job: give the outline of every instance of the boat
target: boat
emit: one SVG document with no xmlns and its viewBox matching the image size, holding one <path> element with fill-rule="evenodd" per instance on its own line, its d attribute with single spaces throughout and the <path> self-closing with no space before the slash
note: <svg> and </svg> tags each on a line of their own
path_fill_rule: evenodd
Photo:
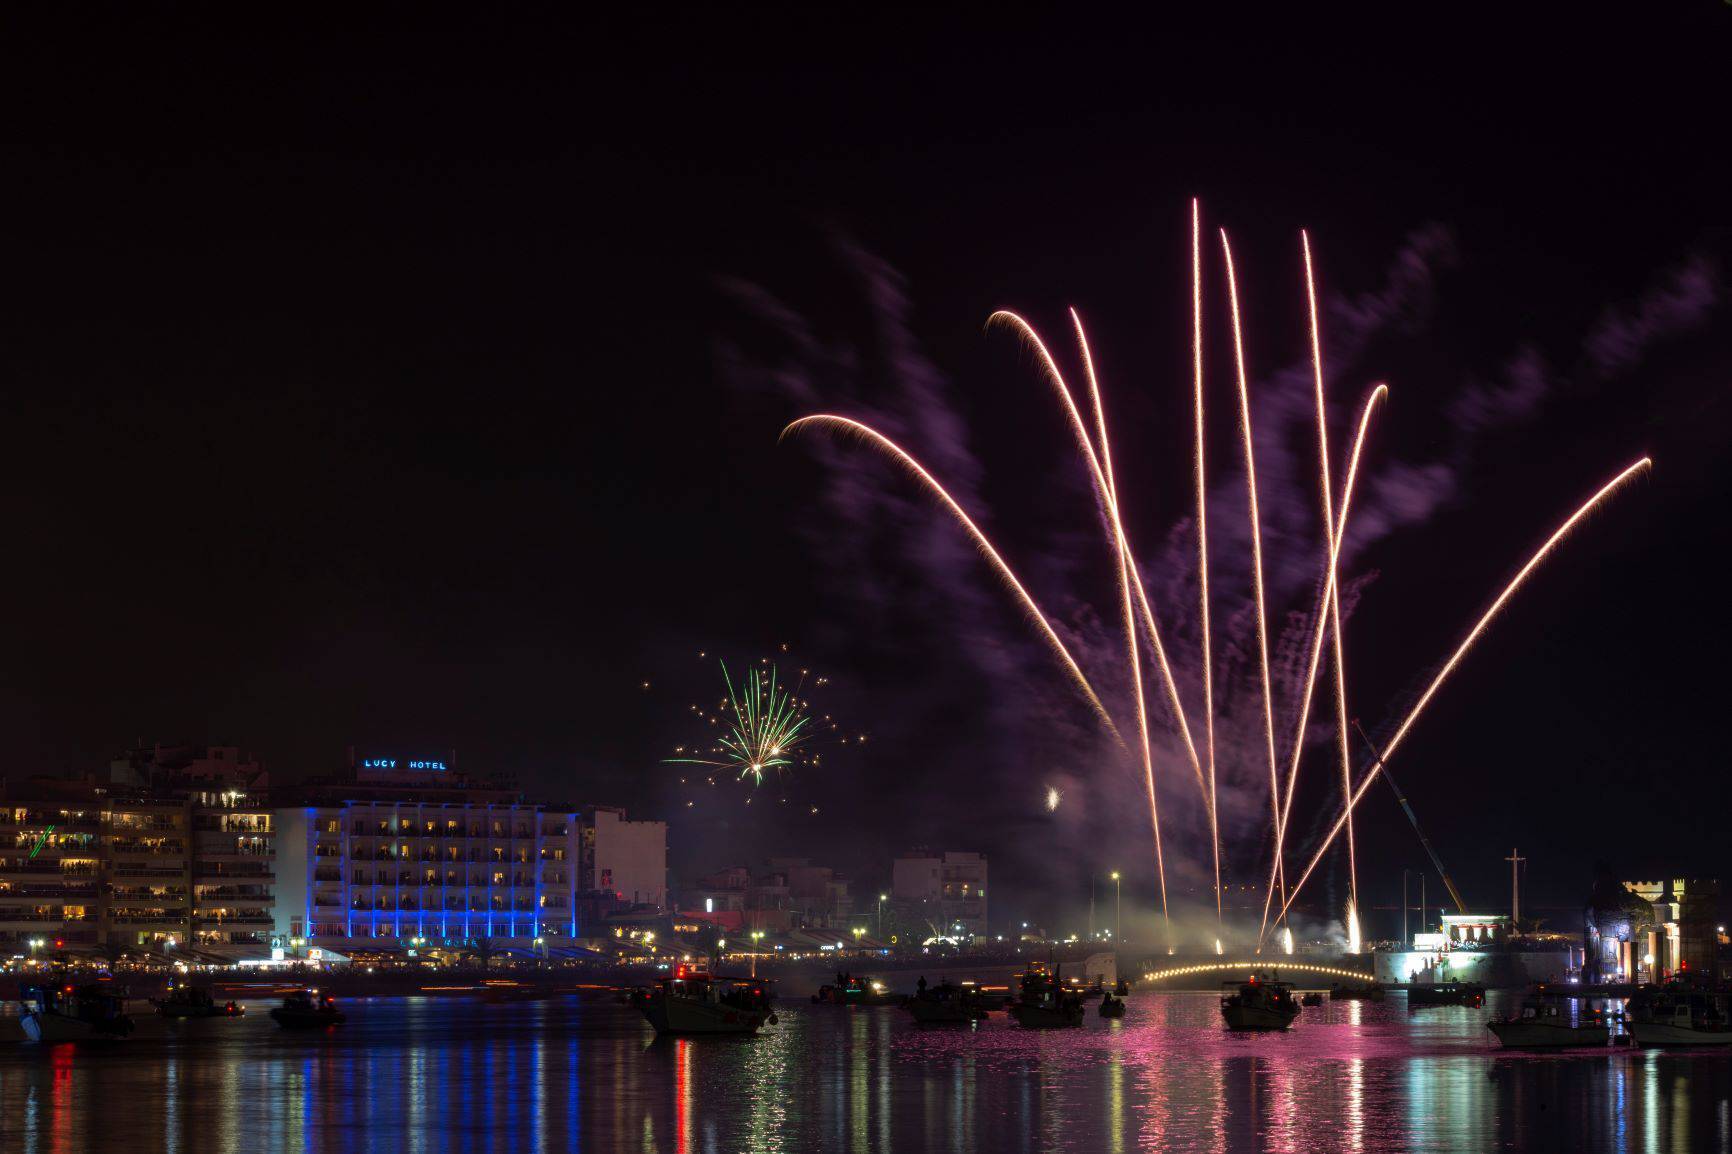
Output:
<svg viewBox="0 0 1732 1154">
<path fill-rule="evenodd" d="M 1221 1013 L 1229 1031 L 1286 1030 L 1300 1014 L 1300 1006 L 1294 998 L 1291 984 L 1279 981 L 1261 980 L 1253 974 L 1243 983 L 1223 983 L 1223 991 L 1232 991 L 1221 998 Z"/>
<path fill-rule="evenodd" d="M 1308 991 L 1302 995 L 1300 1002 L 1303 1007 L 1314 1007 L 1321 1006 L 1324 1001 L 1324 995 L 1319 991 Z"/>
<path fill-rule="evenodd" d="M 1699 989 L 1675 985 L 1645 988 L 1629 1001 L 1627 1012 L 1628 1028 L 1637 1045 L 1644 1046 L 1732 1046 L 1732 991 Z"/>
<path fill-rule="evenodd" d="M 822 985 L 819 990 L 811 999 L 814 1004 L 845 1006 L 889 1006 L 900 1005 L 905 1000 L 900 996 L 892 993 L 882 981 L 845 974 L 838 974 L 838 983 Z"/>
<path fill-rule="evenodd" d="M 1010 1015 L 1024 1028 L 1067 1028 L 1083 1025 L 1085 1009 L 1081 995 L 1064 984 L 1056 973 L 1049 973 L 1038 963 L 1020 977 L 1019 998 L 1009 1008 Z"/>
<path fill-rule="evenodd" d="M 1104 998 L 1107 991 L 1102 978 L 1098 976 L 1090 984 L 1084 985 L 1081 979 L 1073 978 L 1069 980 L 1069 988 L 1078 995 L 1086 1002 Z"/>
<path fill-rule="evenodd" d="M 636 1005 L 659 1034 L 685 1035 L 754 1034 L 765 1024 L 776 1024 L 769 983 L 750 978 L 724 977 L 680 964 L 671 976 L 660 978 L 650 990 L 634 998 Z"/>
<path fill-rule="evenodd" d="M 1475 983 L 1445 982 L 1437 983 L 1414 984 L 1408 988 L 1408 1002 L 1410 1007 L 1421 1006 L 1454 1005 L 1472 1007 L 1483 1006 L 1487 987 Z"/>
<path fill-rule="evenodd" d="M 171 984 L 166 998 L 152 1000 L 158 1014 L 170 1018 L 195 1018 L 236 1017 L 244 1014 L 244 1008 L 232 1000 L 220 1004 L 215 1001 L 208 988 L 181 984 Z"/>
<path fill-rule="evenodd" d="M 100 985 L 74 986 L 70 984 L 25 984 L 20 989 L 21 1026 L 29 1040 L 49 1043 L 70 1041 L 111 1040 L 124 1038 L 132 1033 L 135 1023 L 125 1014 L 123 998 L 111 989 Z"/>
<path fill-rule="evenodd" d="M 963 981 L 962 985 L 965 989 L 970 990 L 980 1008 L 989 1012 L 1007 1010 L 1013 999 L 1007 986 L 982 987 L 971 981 Z"/>
<path fill-rule="evenodd" d="M 1487 1027 L 1505 1048 L 1544 1048 L 1606 1046 L 1610 1038 L 1609 1025 L 1600 1011 L 1583 1006 L 1577 1019 L 1573 1022 L 1564 1004 L 1554 1000 L 1526 999 L 1517 1014 L 1488 1021 Z"/>
<path fill-rule="evenodd" d="M 304 989 L 293 992 L 284 998 L 282 1005 L 271 1010 L 270 1015 L 281 1027 L 292 1029 L 317 1029 L 343 1024 L 347 1016 L 337 1008 L 334 998 L 330 994 L 321 995 L 317 989 Z"/>
<path fill-rule="evenodd" d="M 1329 994 L 1330 1000 L 1360 1000 L 1383 1001 L 1386 995 L 1386 988 L 1380 983 L 1368 981 L 1364 982 L 1343 984 L 1338 982 L 1331 985 Z"/>
<path fill-rule="evenodd" d="M 1109 993 L 1102 998 L 1099 1010 L 1100 1017 L 1110 1019 L 1119 1019 L 1125 1016 L 1127 1006 L 1124 997 Z"/>
<path fill-rule="evenodd" d="M 966 1024 L 987 1018 L 988 1012 L 973 989 L 945 981 L 934 987 L 922 987 L 915 996 L 906 1000 L 903 1005 L 917 1023 L 924 1024 Z"/>
</svg>

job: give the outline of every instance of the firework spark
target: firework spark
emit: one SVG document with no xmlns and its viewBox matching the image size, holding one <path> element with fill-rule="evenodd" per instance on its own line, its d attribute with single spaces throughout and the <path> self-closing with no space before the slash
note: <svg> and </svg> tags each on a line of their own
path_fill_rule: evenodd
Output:
<svg viewBox="0 0 1732 1154">
<path fill-rule="evenodd" d="M 1530 576 L 1581 521 L 1639 474 L 1652 468 L 1651 458 L 1642 458 L 1626 468 L 1601 488 L 1560 525 L 1501 592 L 1442 666 L 1383 747 L 1380 759 L 1374 762 L 1370 771 L 1351 796 L 1341 817 L 1337 819 L 1285 901 L 1283 915 L 1349 818 L 1352 812 L 1441 686 L 1503 608 Z"/>
<path fill-rule="evenodd" d="M 833 722 L 816 722 L 809 711 L 809 704 L 801 695 L 806 676 L 804 670 L 792 689 L 782 682 L 776 665 L 751 669 L 737 684 L 724 663 L 720 663 L 727 696 L 718 715 L 706 715 L 694 705 L 693 709 L 709 725 L 721 731 L 709 748 L 689 750 L 690 755 L 664 758 L 666 764 L 692 764 L 733 771 L 740 780 L 750 778 L 756 787 L 771 773 L 779 775 L 795 767 L 816 764 L 818 755 L 809 747 L 820 734 L 836 728 Z M 675 753 L 686 754 L 684 746 Z"/>
</svg>

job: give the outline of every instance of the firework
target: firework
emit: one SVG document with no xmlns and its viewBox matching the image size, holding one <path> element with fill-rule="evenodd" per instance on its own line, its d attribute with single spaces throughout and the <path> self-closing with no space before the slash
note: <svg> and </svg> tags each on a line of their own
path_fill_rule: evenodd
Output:
<svg viewBox="0 0 1732 1154">
<path fill-rule="evenodd" d="M 1353 845 L 1352 812 L 1379 771 L 1375 768 L 1354 788 L 1346 729 L 1347 708 L 1338 566 L 1369 421 L 1388 390 L 1377 384 L 1364 404 L 1337 500 L 1332 484 L 1314 270 L 1308 235 L 1302 234 L 1316 409 L 1325 564 L 1284 789 L 1275 743 L 1275 705 L 1269 657 L 1268 613 L 1250 396 L 1236 274 L 1227 233 L 1220 232 L 1231 317 L 1241 435 L 1245 457 L 1258 669 L 1263 698 L 1263 743 L 1268 765 L 1274 848 L 1259 945 L 1268 931 L 1271 903 L 1279 887 L 1283 947 L 1292 952 L 1292 933 L 1285 921 L 1289 908 L 1343 827 L 1348 830 L 1349 898 L 1346 919 L 1351 948 L 1359 948 L 1356 851 Z M 1221 919 L 1222 859 L 1217 808 L 1217 771 L 1206 496 L 1200 205 L 1192 202 L 1192 332 L 1198 577 L 1201 620 L 1204 751 L 1199 754 L 1127 530 L 1116 479 L 1102 393 L 1080 316 L 1070 310 L 1093 408 L 1093 433 L 1046 344 L 1027 321 L 1012 312 L 995 312 L 988 323 L 1013 326 L 1036 353 L 1085 462 L 1116 567 L 1116 584 L 1153 836 L 1163 915 L 1168 913 L 1162 832 L 1138 628 L 1147 636 L 1176 731 L 1181 738 L 1207 807 L 1214 862 L 1218 925 Z M 1325 633 L 1330 636 L 1337 736 L 1345 802 L 1343 813 L 1291 888 L 1285 872 L 1285 842 Z M 1090 705 L 1122 747 L 1124 741 L 1091 682 L 1029 591 L 965 510 L 913 456 L 870 426 L 838 414 L 817 414 L 796 420 L 784 429 L 783 436 L 809 427 L 836 430 L 865 440 L 903 466 L 947 507 L 1019 602 Z M 1526 578 L 1580 520 L 1649 463 L 1645 459 L 1618 476 L 1560 527 L 1484 614 L 1403 721 L 1383 756 L 1391 755 L 1442 682 Z M 1049 786 L 1044 800 L 1048 813 L 1057 809 L 1063 793 Z"/>
<path fill-rule="evenodd" d="M 1098 454 L 1068 386 L 1044 342 L 1025 319 L 1004 309 L 989 316 L 988 324 L 1005 324 L 1017 330 L 1036 353 L 1065 410 L 1071 428 L 1090 471 L 1098 503 L 1112 535 L 1116 561 L 1121 562 L 1120 585 L 1128 578 L 1137 600 L 1146 631 L 1161 674 L 1174 724 L 1185 744 L 1199 787 L 1204 783 L 1201 765 L 1157 623 L 1143 584 L 1119 512 L 1116 490 L 1110 471 L 1110 443 L 1106 436 L 1104 410 L 1081 320 L 1073 308 L 1071 313 L 1088 376 L 1102 449 Z"/>
<path fill-rule="evenodd" d="M 781 678 L 777 667 L 766 659 L 736 682 L 724 662 L 719 662 L 727 694 L 716 714 L 706 715 L 694 705 L 693 711 L 719 732 L 708 747 L 697 749 L 678 748 L 664 763 L 697 765 L 729 771 L 759 786 L 769 774 L 780 775 L 796 767 L 816 765 L 819 757 L 812 747 L 820 736 L 835 731 L 835 723 L 829 719 L 817 720 L 809 713 L 809 704 L 802 696 L 806 675 L 804 670 L 791 689 Z"/>
<path fill-rule="evenodd" d="M 1281 814 L 1275 830 L 1275 852 L 1265 899 L 1263 926 L 1266 931 L 1277 876 L 1282 870 L 1284 842 L 1315 682 L 1320 661 L 1325 620 L 1320 603 L 1316 618 L 1308 668 L 1302 684 L 1301 698 Z M 1362 450 L 1371 419 L 1378 404 L 1388 396 L 1388 388 L 1380 383 L 1373 390 L 1363 406 L 1343 486 L 1339 521 L 1333 532 L 1330 564 L 1325 575 L 1324 599 L 1331 597 L 1336 575 L 1336 566 L 1356 482 Z M 1283 884 L 1283 905 L 1287 902 Z"/>
<path fill-rule="evenodd" d="M 816 414 L 793 421 L 782 430 L 784 438 L 808 426 L 832 426 L 852 433 L 882 449 L 911 472 L 939 498 L 960 522 L 1000 576 L 1014 592 L 1088 700 L 1115 738 L 1119 736 L 1117 727 L 1086 676 L 1052 627 L 1046 615 L 982 531 L 948 492 L 915 458 L 882 434 L 861 422 L 835 414 Z"/>
<path fill-rule="evenodd" d="M 1650 458 L 1642 458 L 1625 469 L 1607 483 L 1560 525 L 1501 592 L 1442 666 L 1399 725 L 1364 779 L 1351 795 L 1342 815 L 1334 824 L 1285 901 L 1283 915 L 1349 818 L 1352 812 L 1443 683 L 1497 615 L 1528 578 L 1581 521 L 1637 475 L 1650 469 L 1652 465 Z"/>
<path fill-rule="evenodd" d="M 1244 357 L 1239 304 L 1233 260 L 1226 232 L 1222 229 L 1221 240 L 1229 291 L 1242 432 L 1246 464 L 1252 548 L 1252 571 L 1256 615 L 1255 620 L 1264 708 L 1264 725 L 1271 789 L 1271 811 L 1273 823 L 1278 826 L 1280 819 L 1280 787 L 1274 740 L 1273 692 L 1270 678 L 1260 525 L 1250 405 Z"/>
<path fill-rule="evenodd" d="M 1054 786 L 1048 786 L 1045 792 L 1044 805 L 1047 812 L 1055 812 L 1061 803 L 1064 795 L 1062 791 Z"/>
<path fill-rule="evenodd" d="M 1305 268 L 1319 443 L 1319 476 L 1329 569 L 1326 575 L 1327 599 L 1334 670 L 1337 737 L 1344 799 L 1352 795 L 1351 757 L 1349 744 L 1342 632 L 1340 617 L 1337 569 L 1339 550 L 1334 523 L 1319 324 L 1317 318 L 1315 279 L 1308 234 L 1302 230 L 1301 237 Z M 1350 816 L 1346 827 L 1349 870 L 1349 912 L 1351 952 L 1358 953 L 1357 888 L 1356 849 L 1352 822 Z M 1281 882 L 1285 889 L 1284 867 Z"/>
<path fill-rule="evenodd" d="M 1200 218 L 1200 202 L 1194 198 L 1192 202 L 1192 292 L 1195 465 L 1201 648 L 1201 670 L 1206 735 L 1208 788 L 1218 927 L 1222 919 L 1222 906 L 1214 720 L 1206 505 L 1205 428 L 1204 384 L 1202 354 L 1202 310 Z"/>
</svg>

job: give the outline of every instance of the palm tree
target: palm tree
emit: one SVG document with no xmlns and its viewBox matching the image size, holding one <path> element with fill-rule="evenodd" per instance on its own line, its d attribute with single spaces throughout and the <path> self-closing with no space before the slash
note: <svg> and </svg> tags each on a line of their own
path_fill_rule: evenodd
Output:
<svg viewBox="0 0 1732 1154">
<path fill-rule="evenodd" d="M 98 947 L 98 952 L 111 971 L 123 961 L 130 951 L 126 946 L 112 940 L 108 940 L 101 943 Z"/>
<path fill-rule="evenodd" d="M 479 960 L 483 971 L 488 970 L 493 959 L 499 955 L 502 951 L 494 945 L 492 937 L 488 936 L 477 939 L 463 953 L 464 960 Z"/>
</svg>

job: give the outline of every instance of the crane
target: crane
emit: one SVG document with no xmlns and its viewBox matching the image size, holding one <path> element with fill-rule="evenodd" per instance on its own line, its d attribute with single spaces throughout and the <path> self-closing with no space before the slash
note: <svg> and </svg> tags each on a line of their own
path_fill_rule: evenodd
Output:
<svg viewBox="0 0 1732 1154">
<path fill-rule="evenodd" d="M 1412 825 L 1420 842 L 1440 876 L 1459 912 L 1466 914 L 1467 908 L 1455 884 L 1447 872 L 1438 854 L 1422 830 L 1413 809 L 1388 769 L 1381 752 L 1360 725 L 1358 719 L 1354 719 L 1352 725 L 1371 752 L 1384 780 L 1388 783 L 1402 809 Z"/>
</svg>

